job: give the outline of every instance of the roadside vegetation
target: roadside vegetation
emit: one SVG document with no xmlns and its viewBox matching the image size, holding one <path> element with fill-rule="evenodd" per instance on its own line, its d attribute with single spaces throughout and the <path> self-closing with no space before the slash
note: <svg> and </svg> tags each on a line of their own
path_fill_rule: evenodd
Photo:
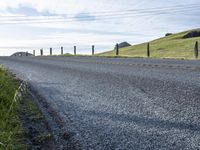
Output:
<svg viewBox="0 0 200 150">
<path fill-rule="evenodd" d="M 22 143 L 22 132 L 23 132 L 19 117 L 18 118 L 19 102 L 15 100 L 15 95 L 20 83 L 15 79 L 6 71 L 1 67 L 0 68 L 0 149 L 5 150 L 21 149 L 25 149 L 25 147 Z"/>
<path fill-rule="evenodd" d="M 15 79 L 11 74 L 1 67 L 0 68 L 0 150 L 15 150 L 38 149 L 51 149 L 51 148 L 55 149 L 55 144 L 54 139 L 50 130 L 47 125 L 45 118 L 35 102 L 31 98 L 27 92 L 19 92 L 19 90 L 22 85 L 19 80 Z"/>
<path fill-rule="evenodd" d="M 198 41 L 200 46 L 200 37 L 186 38 L 182 38 L 192 30 L 183 32 L 175 34 L 174 34 L 158 39 L 148 42 L 150 43 L 150 47 L 151 57 L 156 58 L 170 58 L 189 59 L 194 59 L 194 50 L 195 42 Z M 119 56 L 132 57 L 147 57 L 147 43 L 143 43 L 141 44 L 135 45 L 123 48 L 120 49 Z M 113 50 L 99 54 L 96 55 L 98 56 L 115 56 L 115 51 Z"/>
</svg>

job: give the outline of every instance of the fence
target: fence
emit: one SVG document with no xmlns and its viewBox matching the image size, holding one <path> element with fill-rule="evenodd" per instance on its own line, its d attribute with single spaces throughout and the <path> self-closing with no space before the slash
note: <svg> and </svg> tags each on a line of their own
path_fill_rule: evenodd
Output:
<svg viewBox="0 0 200 150">
<path fill-rule="evenodd" d="M 196 41 L 194 47 L 194 58 L 197 59 L 198 59 L 199 55 L 199 46 L 198 41 Z M 152 44 L 148 43 L 146 45 L 146 57 L 149 57 L 147 58 L 151 57 L 151 45 Z M 115 55 L 118 56 L 119 56 L 120 52 L 119 44 L 117 42 L 115 49 Z"/>
<path fill-rule="evenodd" d="M 194 47 L 194 58 L 197 59 L 198 59 L 199 55 L 199 46 L 198 41 L 196 41 Z M 147 43 L 146 48 L 146 55 L 148 58 L 151 57 L 151 43 Z M 115 55 L 118 56 L 120 55 L 120 48 L 118 43 L 117 42 L 115 49 Z M 95 55 L 95 47 L 96 46 L 92 45 L 91 50 L 91 55 Z M 60 50 L 60 55 L 65 55 L 64 52 L 64 47 L 62 46 Z M 74 46 L 74 47 L 73 51 L 74 50 L 73 54 L 76 55 L 77 55 L 77 46 Z M 53 54 L 53 48 L 50 48 L 49 53 L 50 56 L 54 55 Z M 40 49 L 40 56 L 43 56 L 44 54 L 44 50 L 42 49 Z M 37 55 L 36 54 L 35 50 L 33 50 L 33 56 Z M 26 52 L 26 56 L 29 56 L 28 53 L 29 52 Z"/>
<path fill-rule="evenodd" d="M 91 50 L 91 55 L 95 55 L 95 47 L 96 46 L 92 45 Z M 70 53 L 68 53 L 64 54 L 64 47 L 62 46 L 60 50 L 60 55 L 65 55 Z M 73 55 L 77 55 L 77 46 L 74 46 L 73 51 Z M 49 56 L 52 56 L 53 54 L 53 48 L 50 48 L 49 51 Z M 44 50 L 42 49 L 40 49 L 40 56 L 44 56 Z M 32 52 L 33 56 L 36 56 L 36 50 L 33 50 L 33 54 Z M 29 56 L 27 51 L 25 56 Z"/>
</svg>

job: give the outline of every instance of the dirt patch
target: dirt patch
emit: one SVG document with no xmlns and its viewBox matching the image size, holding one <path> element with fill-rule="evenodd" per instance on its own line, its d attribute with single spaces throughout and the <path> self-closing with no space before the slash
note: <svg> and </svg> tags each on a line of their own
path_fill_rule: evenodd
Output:
<svg viewBox="0 0 200 150">
<path fill-rule="evenodd" d="M 56 143 L 55 141 L 52 133 L 48 126 L 48 124 L 45 119 L 45 118 L 35 103 L 28 94 L 25 94 L 20 102 L 21 109 L 19 111 L 19 115 L 24 131 L 24 136 L 23 143 L 26 145 L 27 149 L 34 150 L 52 150 L 56 149 Z"/>
</svg>

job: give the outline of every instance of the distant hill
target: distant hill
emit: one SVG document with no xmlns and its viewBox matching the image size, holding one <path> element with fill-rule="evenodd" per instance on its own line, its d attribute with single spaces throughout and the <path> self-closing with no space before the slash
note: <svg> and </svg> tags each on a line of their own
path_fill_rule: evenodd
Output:
<svg viewBox="0 0 200 150">
<path fill-rule="evenodd" d="M 149 42 L 150 44 L 151 53 L 151 57 L 158 58 L 178 58 L 193 59 L 194 57 L 194 46 L 196 41 L 198 41 L 199 43 L 199 48 L 200 50 L 200 29 L 196 29 L 192 30 L 186 31 L 180 33 L 172 34 L 166 36 L 162 38 L 157 39 Z M 127 47 L 123 48 L 120 49 L 120 53 L 119 54 L 120 56 L 135 57 L 146 57 L 146 55 L 147 43 L 144 43 Z M 115 56 L 115 50 L 112 50 L 110 51 L 98 54 L 98 56 Z"/>
<path fill-rule="evenodd" d="M 33 54 L 24 52 L 17 52 L 11 55 L 12 56 L 33 56 Z"/>
<path fill-rule="evenodd" d="M 123 42 L 119 44 L 119 48 L 123 48 L 131 46 L 132 45 L 127 42 Z M 116 46 L 115 44 L 115 48 L 116 50 Z"/>
</svg>

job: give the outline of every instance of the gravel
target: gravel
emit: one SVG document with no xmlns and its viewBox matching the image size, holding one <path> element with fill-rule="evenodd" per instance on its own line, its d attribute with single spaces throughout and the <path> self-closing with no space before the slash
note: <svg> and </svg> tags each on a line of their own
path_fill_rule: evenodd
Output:
<svg viewBox="0 0 200 150">
<path fill-rule="evenodd" d="M 200 149 L 200 73 L 200 62 L 198 61 L 143 59 L 137 59 L 82 57 L 0 57 L 0 63 L 25 80 L 27 80 L 34 89 L 56 113 L 62 119 L 66 132 L 59 128 L 55 128 L 55 130 L 60 130 L 64 133 L 64 137 L 68 139 L 68 131 L 73 137 L 74 143 L 79 142 L 82 149 L 108 150 L 111 149 L 121 150 L 138 149 L 175 149 L 173 150 L 182 149 Z"/>
</svg>

